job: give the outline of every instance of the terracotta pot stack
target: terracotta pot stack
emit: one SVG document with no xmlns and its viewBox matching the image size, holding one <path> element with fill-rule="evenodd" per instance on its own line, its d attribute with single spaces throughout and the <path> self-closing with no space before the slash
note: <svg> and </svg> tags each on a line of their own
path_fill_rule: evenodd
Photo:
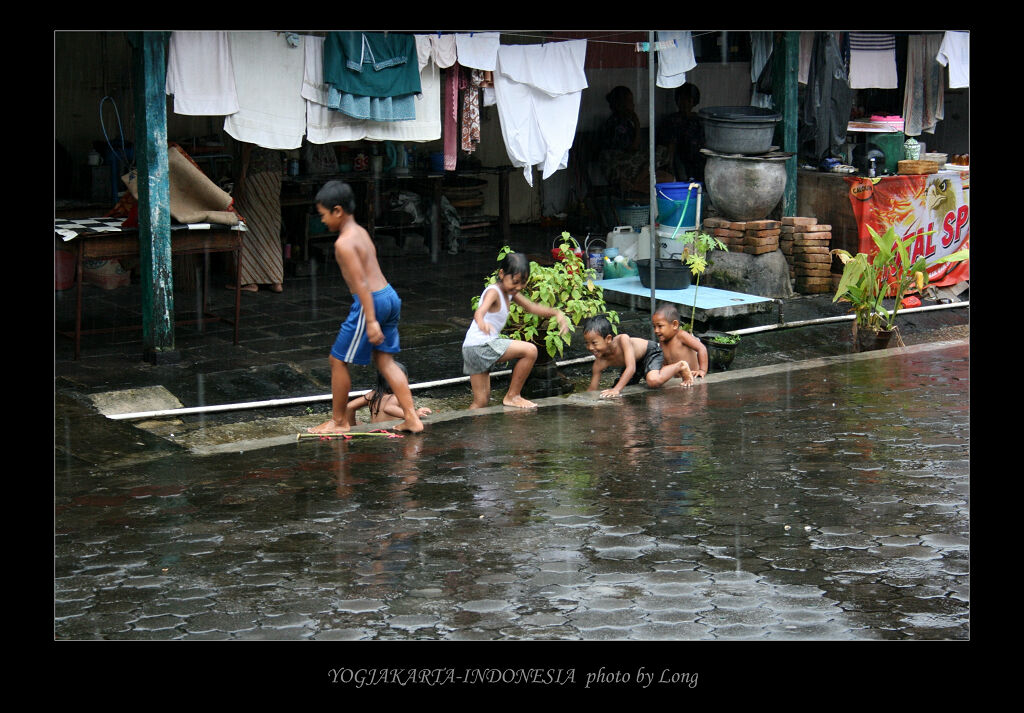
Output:
<svg viewBox="0 0 1024 713">
<path fill-rule="evenodd" d="M 790 265 L 790 273 L 795 282 L 794 289 L 800 294 L 815 294 L 828 292 L 833 289 L 831 274 L 832 259 L 830 254 L 831 226 L 817 223 L 817 219 L 812 217 L 783 217 L 780 238 L 780 246 Z"/>
</svg>

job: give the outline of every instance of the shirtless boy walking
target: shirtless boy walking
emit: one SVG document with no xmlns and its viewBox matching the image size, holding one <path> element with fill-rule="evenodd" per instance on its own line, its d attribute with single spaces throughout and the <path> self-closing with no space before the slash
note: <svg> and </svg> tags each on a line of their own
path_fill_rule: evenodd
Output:
<svg viewBox="0 0 1024 713">
<path fill-rule="evenodd" d="M 586 319 L 582 325 L 585 346 L 595 357 L 592 373 L 592 379 L 587 391 L 593 391 L 599 388 L 601 373 L 608 367 L 621 367 L 620 377 L 613 388 L 601 391 L 601 398 L 617 397 L 625 386 L 638 383 L 642 377 L 649 388 L 659 388 L 672 378 L 679 375 L 686 381 L 693 382 L 686 361 L 676 361 L 666 365 L 662 349 L 658 342 L 622 334 L 614 335 L 609 320 L 603 314 Z"/>
<path fill-rule="evenodd" d="M 351 378 L 347 363 L 366 365 L 372 360 L 376 368 L 389 384 L 403 411 L 404 419 L 394 429 L 409 432 L 420 432 L 425 428 L 414 406 L 407 378 L 393 356 L 400 351 L 398 327 L 402 302 L 380 269 L 374 244 L 367 232 L 354 218 L 355 200 L 351 186 L 335 179 L 324 185 L 316 195 L 317 208 L 322 221 L 328 229 L 339 233 L 334 245 L 335 258 L 354 299 L 348 317 L 341 327 L 330 354 L 332 386 L 332 418 L 317 426 L 306 429 L 312 433 L 336 433 L 350 430 L 346 417 Z"/>
</svg>

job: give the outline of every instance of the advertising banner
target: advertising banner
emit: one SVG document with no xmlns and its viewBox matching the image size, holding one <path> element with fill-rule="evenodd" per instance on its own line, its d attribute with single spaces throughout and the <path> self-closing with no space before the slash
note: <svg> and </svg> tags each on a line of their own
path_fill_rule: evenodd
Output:
<svg viewBox="0 0 1024 713">
<path fill-rule="evenodd" d="M 851 205 L 858 224 L 859 251 L 870 255 L 877 251 L 868 228 L 882 235 L 891 225 L 903 237 L 917 235 L 916 240 L 908 247 L 911 263 L 923 255 L 930 261 L 969 247 L 970 212 L 969 203 L 969 172 L 944 171 L 935 174 L 886 176 L 878 178 L 846 177 Z M 931 285 L 948 286 L 969 279 L 969 260 L 936 265 L 929 270 Z"/>
</svg>

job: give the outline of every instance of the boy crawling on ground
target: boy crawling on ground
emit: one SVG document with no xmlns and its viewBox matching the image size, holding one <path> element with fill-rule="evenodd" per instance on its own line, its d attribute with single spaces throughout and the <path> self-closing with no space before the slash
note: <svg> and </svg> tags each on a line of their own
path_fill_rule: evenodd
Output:
<svg viewBox="0 0 1024 713">
<path fill-rule="evenodd" d="M 355 200 L 351 186 L 335 179 L 325 184 L 316 195 L 317 210 L 325 227 L 340 234 L 334 245 L 335 257 L 344 278 L 354 298 L 348 317 L 342 325 L 329 357 L 332 383 L 332 418 L 318 426 L 307 429 L 310 433 L 335 433 L 351 430 L 346 417 L 351 380 L 347 363 L 366 365 L 371 361 L 390 386 L 404 414 L 404 420 L 393 428 L 408 432 L 421 432 L 424 426 L 414 406 L 408 379 L 393 357 L 400 351 L 398 328 L 401 306 L 401 300 L 380 269 L 374 244 L 367 232 L 354 218 Z"/>
<path fill-rule="evenodd" d="M 680 361 L 686 362 L 693 377 L 703 378 L 707 374 L 708 364 L 707 350 L 703 343 L 689 332 L 681 328 L 678 309 L 672 303 L 662 303 L 652 316 L 653 330 L 661 346 L 665 362 L 672 363 Z M 693 379 L 684 378 L 683 386 L 693 386 Z"/>
<path fill-rule="evenodd" d="M 617 397 L 625 386 L 638 383 L 642 378 L 650 388 L 659 388 L 672 378 L 678 375 L 687 383 L 692 384 L 692 377 L 687 361 L 681 360 L 665 365 L 663 352 L 658 342 L 622 334 L 613 334 L 612 326 L 606 316 L 599 315 L 585 320 L 582 325 L 585 346 L 595 357 L 589 391 L 598 390 L 602 371 L 609 367 L 621 367 L 620 377 L 614 387 L 601 391 L 601 398 Z"/>
</svg>

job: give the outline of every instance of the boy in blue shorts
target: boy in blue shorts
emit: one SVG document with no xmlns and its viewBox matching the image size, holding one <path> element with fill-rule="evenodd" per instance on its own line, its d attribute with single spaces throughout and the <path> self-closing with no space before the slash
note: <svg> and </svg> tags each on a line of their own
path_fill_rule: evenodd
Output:
<svg viewBox="0 0 1024 713">
<path fill-rule="evenodd" d="M 394 429 L 409 432 L 419 432 L 425 429 L 416 411 L 406 375 L 395 361 L 394 355 L 400 351 L 398 327 L 402 302 L 385 278 L 378 263 L 374 244 L 367 232 L 354 218 L 355 200 L 351 186 L 335 179 L 324 185 L 316 195 L 317 210 L 325 227 L 340 234 L 334 245 L 336 260 L 354 299 L 348 318 L 342 325 L 330 355 L 332 386 L 332 418 L 318 426 L 307 429 L 310 433 L 333 433 L 349 431 L 346 414 L 351 383 L 348 363 L 368 365 L 371 361 L 390 386 L 404 414 L 404 419 Z"/>
</svg>

